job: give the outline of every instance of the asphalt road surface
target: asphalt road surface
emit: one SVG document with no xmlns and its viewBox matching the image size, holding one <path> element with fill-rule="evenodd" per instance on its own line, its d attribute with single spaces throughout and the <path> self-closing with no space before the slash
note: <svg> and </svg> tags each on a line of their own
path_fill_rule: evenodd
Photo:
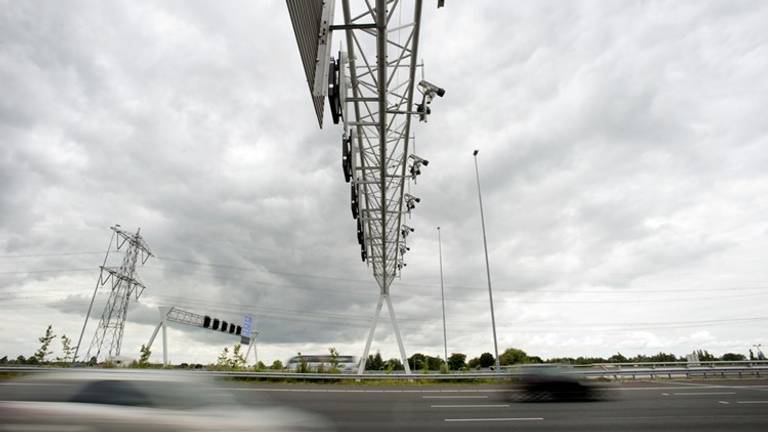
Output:
<svg viewBox="0 0 768 432">
<path fill-rule="evenodd" d="M 741 379 L 735 380 L 631 382 L 610 386 L 605 390 L 606 400 L 587 402 L 515 402 L 515 390 L 501 386 L 484 385 L 436 386 L 410 386 L 274 385 L 263 384 L 229 385 L 244 404 L 260 404 L 265 399 L 317 413 L 333 421 L 340 431 L 381 431 L 400 430 L 437 431 L 447 430 L 584 431 L 768 431 L 768 380 Z"/>
</svg>

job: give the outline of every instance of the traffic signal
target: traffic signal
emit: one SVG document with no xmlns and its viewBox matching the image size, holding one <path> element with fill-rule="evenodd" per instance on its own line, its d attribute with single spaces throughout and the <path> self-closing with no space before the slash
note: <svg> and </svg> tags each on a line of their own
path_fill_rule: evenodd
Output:
<svg viewBox="0 0 768 432">
<path fill-rule="evenodd" d="M 211 317 L 212 316 L 204 315 L 202 321 L 202 327 L 208 329 L 218 331 L 236 336 L 241 336 L 243 333 L 243 326 L 235 323 L 229 323 L 226 321 Z"/>
</svg>

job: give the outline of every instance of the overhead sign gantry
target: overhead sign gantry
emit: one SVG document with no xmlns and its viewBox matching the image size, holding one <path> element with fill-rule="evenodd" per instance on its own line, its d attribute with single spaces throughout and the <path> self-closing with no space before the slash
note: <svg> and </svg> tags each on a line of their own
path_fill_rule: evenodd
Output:
<svg viewBox="0 0 768 432">
<path fill-rule="evenodd" d="M 412 117 L 426 122 L 431 111 L 430 105 L 434 97 L 442 97 L 446 91 L 423 79 L 417 82 L 417 65 L 422 9 L 422 0 L 392 0 L 360 1 L 340 0 L 343 24 L 334 25 L 335 0 L 286 0 L 319 126 L 323 126 L 324 101 L 327 97 L 333 123 L 342 125 L 342 166 L 345 180 L 350 183 L 351 213 L 356 222 L 357 236 L 362 260 L 369 265 L 380 288 L 380 294 L 359 368 L 362 374 L 382 307 L 386 302 L 406 373 L 411 373 L 390 296 L 390 286 L 406 265 L 404 255 L 409 249 L 405 242 L 414 229 L 404 224 L 404 216 L 414 210 L 420 199 L 409 193 L 408 181 L 414 181 L 429 161 L 413 153 Z M 345 49 L 331 58 L 332 34 L 337 31 L 342 33 Z"/>
<path fill-rule="evenodd" d="M 160 321 L 156 326 L 145 348 L 150 350 L 159 331 L 162 330 L 163 364 L 167 366 L 169 363 L 168 359 L 167 336 L 167 324 L 171 322 L 189 326 L 203 328 L 239 338 L 242 345 L 247 345 L 248 347 L 244 358 L 247 360 L 252 348 L 254 351 L 254 362 L 257 362 L 255 340 L 259 332 L 252 329 L 253 319 L 251 315 L 245 315 L 243 321 L 242 325 L 205 315 L 183 310 L 175 306 L 169 307 L 159 307 Z"/>
</svg>

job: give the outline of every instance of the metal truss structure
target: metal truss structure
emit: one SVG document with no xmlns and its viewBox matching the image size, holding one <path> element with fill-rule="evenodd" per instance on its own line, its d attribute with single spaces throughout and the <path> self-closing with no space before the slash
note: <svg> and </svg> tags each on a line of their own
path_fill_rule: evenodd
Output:
<svg viewBox="0 0 768 432">
<path fill-rule="evenodd" d="M 435 95 L 442 96 L 445 91 L 423 80 L 416 85 L 417 60 L 422 8 L 422 0 L 392 0 L 358 1 L 354 10 L 349 0 L 340 0 L 343 12 L 343 24 L 333 26 L 334 0 L 317 1 L 286 0 L 319 122 L 322 128 L 322 98 L 318 109 L 318 97 L 326 92 L 335 124 L 343 118 L 342 159 L 345 178 L 351 185 L 351 211 L 357 223 L 357 234 L 362 260 L 368 263 L 380 288 L 380 294 L 360 365 L 363 371 L 383 303 L 387 305 L 404 366 L 410 372 L 390 295 L 391 284 L 406 265 L 403 255 L 407 252 L 406 238 L 414 230 L 404 224 L 404 216 L 411 213 L 419 199 L 407 193 L 407 180 L 414 180 L 428 162 L 412 153 L 413 139 L 411 125 L 414 114 L 425 122 L 430 110 L 428 105 Z M 347 51 L 340 52 L 337 59 L 327 57 L 333 31 L 343 31 Z M 421 104 L 414 103 L 414 93 L 417 86 L 422 94 Z"/>
<path fill-rule="evenodd" d="M 136 270 L 136 264 L 140 261 L 142 265 L 153 255 L 140 233 L 140 227 L 133 235 L 121 229 L 119 224 L 110 228 L 113 232 L 99 276 L 75 351 L 74 359 L 76 361 L 85 328 L 91 312 L 96 294 L 99 288 L 109 284 L 110 292 L 97 328 L 86 355 L 89 360 L 92 355 L 98 360 L 104 350 L 108 357 L 120 355 L 122 341 L 129 304 L 132 298 L 138 300 L 145 288 L 144 284 L 137 279 Z M 118 250 L 126 247 L 122 263 L 119 267 L 107 267 L 106 264 L 113 242 Z"/>
<path fill-rule="evenodd" d="M 168 365 L 167 330 L 168 321 L 194 327 L 207 328 L 206 321 L 206 317 L 210 322 L 210 317 L 180 309 L 174 305 L 173 307 L 160 307 L 160 321 L 155 328 L 146 346 L 148 350 L 152 347 L 158 333 L 162 328 L 163 365 Z M 250 335 L 242 338 L 240 333 L 236 334 L 235 336 L 248 343 L 248 348 L 244 358 L 247 360 L 252 348 L 254 352 L 254 363 L 258 362 L 256 348 L 256 337 L 259 333 L 251 329 L 250 321 L 246 326 L 248 331 L 250 331 Z M 250 320 L 250 316 L 246 316 L 246 320 Z M 226 334 L 232 334 L 229 332 L 220 332 Z"/>
</svg>

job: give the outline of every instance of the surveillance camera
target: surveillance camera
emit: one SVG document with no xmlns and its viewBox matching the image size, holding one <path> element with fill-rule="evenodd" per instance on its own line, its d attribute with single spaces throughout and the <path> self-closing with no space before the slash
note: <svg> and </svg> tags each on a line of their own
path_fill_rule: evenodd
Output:
<svg viewBox="0 0 768 432">
<path fill-rule="evenodd" d="M 428 166 L 429 162 L 429 161 L 418 156 L 414 154 L 412 154 L 408 157 L 412 159 L 417 163 L 423 164 L 424 166 Z"/>
<path fill-rule="evenodd" d="M 420 201 L 420 198 L 414 196 L 406 193 L 404 196 L 406 200 L 410 201 L 414 201 L 417 203 L 421 202 Z"/>
<path fill-rule="evenodd" d="M 401 227 L 401 232 L 400 232 L 402 237 L 405 238 L 409 235 L 409 233 L 414 231 L 414 229 L 408 226 L 403 224 Z"/>
<path fill-rule="evenodd" d="M 423 79 L 418 85 L 422 92 L 426 94 L 435 94 L 440 97 L 443 97 L 445 93 L 445 90 Z"/>
</svg>

